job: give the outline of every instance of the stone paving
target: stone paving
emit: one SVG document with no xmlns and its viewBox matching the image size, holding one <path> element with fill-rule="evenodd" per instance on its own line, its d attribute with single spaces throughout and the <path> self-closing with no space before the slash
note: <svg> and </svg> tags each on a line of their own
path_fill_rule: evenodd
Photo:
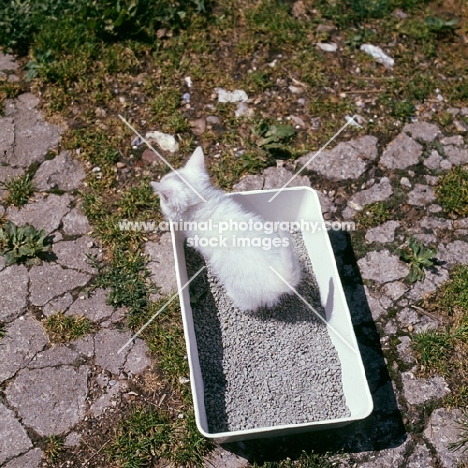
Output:
<svg viewBox="0 0 468 468">
<path fill-rule="evenodd" d="M 90 290 L 89 286 L 97 272 L 87 263 L 87 255 L 101 256 L 100 246 L 90 235 L 91 228 L 81 208 L 76 189 L 80 188 L 87 172 L 71 151 L 59 152 L 52 160 L 45 155 L 57 149 L 63 129 L 45 120 L 39 109 L 39 98 L 27 92 L 7 103 L 0 121 L 0 182 L 23 173 L 33 162 L 39 165 L 34 177 L 36 194 L 22 209 L 1 205 L 5 192 L 0 192 L 0 215 L 19 225 L 28 223 L 54 236 L 53 260 L 29 267 L 22 265 L 6 266 L 0 256 L 0 321 L 6 325 L 6 335 L 0 341 L 0 467 L 46 467 L 38 439 L 58 435 L 65 437 L 65 445 L 79 451 L 83 436 L 76 427 L 88 417 L 100 418 L 112 408 L 117 398 L 128 395 L 130 381 L 152 366 L 145 343 L 138 338 L 121 353 L 116 353 L 132 335 L 118 326 L 126 312 L 107 305 L 107 290 Z M 420 314 L 411 306 L 446 281 L 450 270 L 458 263 L 468 263 L 468 219 L 449 220 L 440 218 L 433 187 L 441 170 L 468 163 L 468 148 L 462 135 L 445 136 L 434 123 L 416 122 L 405 126 L 397 137 L 383 149 L 375 136 L 364 136 L 324 151 L 307 170 L 333 182 L 359 178 L 373 167 L 378 167 L 383 176 L 372 176 L 347 200 L 340 199 L 335 190 L 323 191 L 319 194 L 325 219 L 352 219 L 369 204 L 390 199 L 396 192 L 403 193 L 405 203 L 422 209 L 409 226 L 392 220 L 367 231 L 364 241 L 367 253 L 354 262 L 348 237 L 340 232 L 330 234 L 361 349 L 375 408 L 370 418 L 328 436 L 325 443 L 344 447 L 348 457 L 340 466 L 427 468 L 432 467 L 456 468 L 458 462 L 468 463 L 468 453 L 449 451 L 448 444 L 458 439 L 461 412 L 440 407 L 433 412 L 419 434 L 404 433 L 417 405 L 431 404 L 437 408 L 442 397 L 450 391 L 442 377 L 417 378 L 411 370 L 415 362 L 410 345 L 413 332 L 437 325 L 428 317 Z M 396 241 L 403 242 L 409 234 L 439 245 L 439 267 L 409 289 L 403 281 L 410 270 L 388 246 Z M 51 344 L 40 320 L 60 311 L 68 315 L 84 315 L 97 326 L 92 334 L 67 344 Z M 148 242 L 146 249 L 153 281 L 167 294 L 176 288 L 173 265 L 173 254 L 169 235 L 165 233 L 158 242 Z M 246 441 L 224 449 L 219 447 L 207 457 L 206 466 L 240 468 L 247 465 L 254 445 Z M 261 175 L 245 176 L 233 190 L 280 188 L 292 174 L 288 167 L 267 168 Z M 382 353 L 392 337 L 398 337 L 398 360 L 386 363 Z M 0 70 L 12 78 L 17 68 L 12 57 L 0 55 Z M 410 169 L 423 159 L 429 173 L 418 176 Z M 304 173 L 292 184 L 311 186 L 310 178 Z M 394 169 L 406 171 L 407 177 L 394 176 Z M 280 440 L 284 445 L 297 443 L 296 438 Z M 298 166 L 308 161 L 311 153 L 298 160 Z M 435 142 L 434 149 L 425 153 L 428 144 Z M 391 308 L 397 311 L 389 317 L 387 311 Z M 61 196 L 47 191 L 59 189 Z M 411 369 L 401 371 L 402 363 Z"/>
</svg>

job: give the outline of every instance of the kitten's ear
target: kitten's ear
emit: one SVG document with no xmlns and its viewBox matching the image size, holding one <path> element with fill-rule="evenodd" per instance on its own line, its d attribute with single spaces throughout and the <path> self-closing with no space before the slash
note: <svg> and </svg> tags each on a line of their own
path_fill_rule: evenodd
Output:
<svg viewBox="0 0 468 468">
<path fill-rule="evenodd" d="M 192 169 L 204 170 L 205 169 L 204 160 L 204 155 L 203 150 L 200 146 L 198 147 L 197 147 L 187 163 L 185 167 Z"/>
<path fill-rule="evenodd" d="M 159 193 L 161 189 L 161 184 L 157 182 L 153 182 L 153 180 L 150 184 L 152 188 L 154 193 Z"/>
<path fill-rule="evenodd" d="M 151 187 L 153 188 L 153 192 L 158 194 L 164 201 L 168 200 L 171 196 L 171 190 L 167 188 L 163 188 L 162 184 L 157 182 L 150 182 Z"/>
</svg>

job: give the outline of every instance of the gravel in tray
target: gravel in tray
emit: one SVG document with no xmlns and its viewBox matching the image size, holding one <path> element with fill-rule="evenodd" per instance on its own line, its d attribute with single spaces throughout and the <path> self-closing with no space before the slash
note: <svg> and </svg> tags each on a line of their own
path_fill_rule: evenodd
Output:
<svg viewBox="0 0 468 468">
<path fill-rule="evenodd" d="M 205 393 L 205 405 L 210 433 L 215 433 L 281 425 L 306 423 L 350 416 L 342 388 L 341 364 L 324 323 L 295 295 L 286 295 L 277 307 L 248 313 L 239 311 L 226 296 L 222 286 L 210 270 L 206 269 L 190 286 L 194 325 Z M 319 291 L 301 232 L 294 232 L 292 236 L 293 247 L 299 259 L 303 273 L 303 279 L 296 291 L 324 318 L 325 313 L 321 305 Z M 203 258 L 193 249 L 186 246 L 185 251 L 189 278 L 204 264 Z"/>
</svg>

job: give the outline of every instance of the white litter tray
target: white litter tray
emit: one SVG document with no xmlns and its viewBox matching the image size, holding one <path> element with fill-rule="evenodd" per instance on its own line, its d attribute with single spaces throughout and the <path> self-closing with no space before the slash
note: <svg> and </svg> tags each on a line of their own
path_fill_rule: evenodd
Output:
<svg viewBox="0 0 468 468">
<path fill-rule="evenodd" d="M 373 404 L 352 324 L 350 314 L 338 273 L 333 252 L 326 229 L 318 229 L 314 232 L 302 230 L 303 238 L 306 245 L 320 291 L 321 301 L 326 313 L 330 337 L 337 350 L 341 362 L 343 386 L 346 402 L 351 414 L 349 417 L 298 424 L 290 424 L 217 433 L 210 433 L 207 420 L 204 401 L 204 385 L 199 360 L 188 286 L 179 294 L 191 377 L 190 379 L 197 425 L 200 432 L 206 437 L 220 443 L 257 438 L 273 437 L 296 433 L 336 428 L 367 417 L 373 411 Z M 267 202 L 278 190 L 261 190 L 235 193 L 229 194 L 249 210 L 259 214 L 267 221 L 282 221 L 291 222 L 304 220 L 320 223 L 324 222 L 317 193 L 313 189 L 306 187 L 296 187 L 283 190 L 271 203 Z M 175 259 L 176 274 L 179 291 L 188 281 L 184 250 L 183 232 L 171 230 Z"/>
</svg>

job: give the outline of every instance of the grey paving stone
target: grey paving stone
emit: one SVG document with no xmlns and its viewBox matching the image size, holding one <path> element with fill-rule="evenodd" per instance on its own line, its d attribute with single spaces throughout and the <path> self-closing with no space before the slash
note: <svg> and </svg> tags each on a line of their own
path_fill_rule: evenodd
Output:
<svg viewBox="0 0 468 468">
<path fill-rule="evenodd" d="M 441 138 L 440 142 L 444 145 L 449 145 L 460 146 L 458 147 L 464 146 L 464 140 L 462 136 L 460 135 L 453 135 L 455 136 Z"/>
<path fill-rule="evenodd" d="M 408 287 L 403 283 L 399 281 L 394 281 L 396 282 L 387 283 L 383 286 L 382 290 L 383 294 L 390 298 L 393 302 L 399 299 L 408 289 Z"/>
<path fill-rule="evenodd" d="M 449 275 L 447 270 L 444 268 L 438 268 L 436 272 L 428 271 L 425 272 L 425 280 L 416 282 L 413 287 L 408 294 L 408 297 L 414 301 L 417 301 L 423 298 L 427 294 L 433 292 L 443 283 L 448 280 Z"/>
<path fill-rule="evenodd" d="M 15 70 L 19 67 L 14 58 L 14 56 L 0 52 L 0 70 L 5 71 Z"/>
<path fill-rule="evenodd" d="M 67 436 L 64 441 L 64 446 L 67 447 L 77 447 L 80 445 L 82 436 L 78 433 L 74 431 L 71 431 Z"/>
<path fill-rule="evenodd" d="M 105 329 L 95 335 L 95 364 L 109 371 L 115 375 L 119 375 L 124 366 L 127 355 L 132 347 L 132 342 L 119 353 L 118 352 L 128 341 L 132 336 L 129 331 L 123 332 L 117 330 Z"/>
<path fill-rule="evenodd" d="M 388 199 L 393 193 L 393 189 L 388 178 L 383 177 L 380 182 L 374 185 L 370 188 L 359 192 L 353 195 L 348 203 L 348 206 L 355 210 L 361 210 L 365 206 L 379 201 L 383 201 Z"/>
<path fill-rule="evenodd" d="M 57 146 L 60 140 L 61 128 L 44 120 L 42 113 L 35 108 L 39 102 L 38 98 L 29 93 L 22 94 L 15 100 L 8 103 L 5 108 L 5 114 L 9 117 L 13 117 L 15 124 L 15 145 L 13 154 L 7 155 L 6 162 L 12 166 L 25 168 L 35 162 L 42 162 L 48 151 Z"/>
<path fill-rule="evenodd" d="M 14 415 L 13 411 L 10 410 L 1 403 L 0 404 L 0 464 L 13 457 L 15 457 L 25 452 L 33 446 L 25 430 L 17 420 Z"/>
<path fill-rule="evenodd" d="M 229 452 L 225 450 L 221 447 L 217 446 L 206 457 L 203 463 L 203 468 L 245 468 L 249 465 L 247 460 L 233 453 Z"/>
<path fill-rule="evenodd" d="M 427 207 L 427 211 L 430 213 L 439 213 L 443 211 L 443 208 L 439 205 L 436 204 L 432 204 Z"/>
<path fill-rule="evenodd" d="M 457 146 L 449 145 L 444 147 L 445 153 L 448 160 L 454 165 L 463 165 L 468 163 L 468 149 L 463 149 Z"/>
<path fill-rule="evenodd" d="M 418 122 L 414 123 L 406 124 L 403 129 L 403 132 L 408 133 L 415 139 L 419 139 L 428 142 L 432 142 L 436 138 L 439 133 L 439 128 L 434 124 L 426 122 Z"/>
<path fill-rule="evenodd" d="M 24 265 L 12 265 L 3 269 L 0 268 L 0 289 L 1 293 L 0 310 L 0 321 L 5 322 L 9 322 L 19 316 L 25 309 L 27 305 L 28 289 L 28 272 Z"/>
<path fill-rule="evenodd" d="M 400 133 L 387 147 L 384 151 L 380 160 L 382 165 L 389 169 L 405 169 L 408 167 L 418 163 L 419 159 L 422 154 L 423 147 L 418 143 L 416 143 L 413 139 L 402 133 Z"/>
<path fill-rule="evenodd" d="M 10 159 L 13 153 L 15 135 L 14 134 L 15 127 L 13 118 L 9 117 L 4 117 L 0 119 L 0 155 L 2 155 L 2 162 L 4 162 L 3 156 L 7 156 L 5 157 Z M 5 168 L 10 166 L 0 166 L 0 180 L 4 181 L 2 174 L 5 170 Z"/>
<path fill-rule="evenodd" d="M 425 217 L 421 219 L 420 223 L 420 227 L 426 229 L 436 230 L 441 229 L 452 229 L 453 225 L 453 223 L 451 220 L 433 217 Z"/>
<path fill-rule="evenodd" d="M 298 159 L 298 163 L 302 166 L 312 160 L 308 165 L 306 170 L 316 172 L 328 178 L 336 180 L 343 180 L 351 178 L 358 178 L 364 173 L 367 167 L 366 160 L 372 160 L 376 158 L 377 154 L 377 139 L 371 136 L 367 136 L 362 138 L 348 142 L 339 143 L 336 147 L 330 150 L 325 150 L 318 154 L 314 152 L 309 153 Z"/>
<path fill-rule="evenodd" d="M 445 246 L 441 244 L 438 251 L 437 257 L 438 259 L 447 263 L 446 267 L 450 269 L 457 263 L 468 264 L 468 243 L 463 241 L 457 240 L 450 243 Z"/>
<path fill-rule="evenodd" d="M 410 192 L 408 194 L 408 203 L 412 205 L 422 206 L 430 204 L 436 200 L 436 196 L 433 189 L 426 185 L 419 184 L 415 184 L 415 188 Z"/>
<path fill-rule="evenodd" d="M 91 226 L 88 221 L 81 208 L 75 207 L 62 219 L 63 227 L 63 233 L 70 235 L 83 235 L 89 233 L 91 230 Z"/>
<path fill-rule="evenodd" d="M 439 177 L 438 176 L 434 176 L 426 174 L 424 177 L 425 177 L 427 184 L 428 185 L 432 186 L 436 186 L 437 185 L 439 181 Z"/>
<path fill-rule="evenodd" d="M 59 297 L 48 302 L 42 309 L 43 314 L 47 317 L 51 315 L 56 314 L 59 312 L 65 312 L 68 308 L 73 302 L 73 298 L 70 293 L 66 293 Z"/>
<path fill-rule="evenodd" d="M 401 328 L 407 328 L 412 326 L 414 332 L 420 332 L 424 330 L 437 328 L 439 323 L 425 315 L 419 314 L 413 309 L 408 307 L 404 307 L 397 315 L 397 320 Z"/>
<path fill-rule="evenodd" d="M 58 242 L 53 245 L 53 252 L 57 257 L 56 261 L 64 267 L 73 269 L 92 274 L 96 274 L 96 269 L 92 267 L 88 259 L 88 257 L 100 259 L 100 250 L 94 246 L 94 240 L 87 236 L 82 236 L 75 240 Z"/>
<path fill-rule="evenodd" d="M 404 133 L 400 133 L 385 149 L 380 160 L 382 165 L 389 169 L 405 169 L 410 166 L 417 164 L 419 162 L 419 158 L 422 154 L 422 146 Z"/>
<path fill-rule="evenodd" d="M 443 159 L 440 164 L 440 168 L 444 170 L 450 170 L 452 167 L 452 163 L 450 161 Z"/>
<path fill-rule="evenodd" d="M 397 221 L 387 221 L 381 225 L 374 228 L 370 229 L 366 232 L 365 239 L 368 243 L 377 242 L 384 243 L 393 242 L 395 235 L 395 231 L 401 224 Z"/>
<path fill-rule="evenodd" d="M 0 256 L 0 273 L 5 267 L 5 261 L 4 256 Z"/>
<path fill-rule="evenodd" d="M 239 182 L 233 185 L 233 191 L 237 192 L 253 190 L 262 190 L 264 183 L 264 177 L 261 175 L 247 175 L 242 177 Z"/>
<path fill-rule="evenodd" d="M 128 353 L 126 361 L 124 366 L 124 370 L 127 374 L 134 375 L 141 373 L 145 369 L 151 365 L 151 360 L 148 356 L 148 348 L 145 342 L 141 339 L 137 338 L 134 344 Z"/>
<path fill-rule="evenodd" d="M 33 266 L 30 270 L 29 274 L 30 280 L 30 300 L 32 304 L 39 307 L 43 307 L 48 302 L 52 299 L 67 292 L 71 291 L 75 288 L 85 286 L 89 281 L 91 276 L 85 273 L 81 273 L 71 269 L 65 269 L 58 265 L 45 263 L 40 266 Z"/>
<path fill-rule="evenodd" d="M 401 360 L 405 362 L 410 364 L 416 361 L 413 354 L 411 347 L 411 338 L 408 336 L 399 336 L 398 339 L 401 342 L 396 346 L 398 354 Z"/>
<path fill-rule="evenodd" d="M 363 258 L 358 261 L 358 265 L 360 269 L 362 277 L 365 279 L 371 279 L 379 283 L 385 283 L 397 280 L 406 277 L 409 272 L 409 267 L 399 260 L 398 256 L 390 254 L 389 250 L 383 250 L 378 252 L 370 252 Z"/>
<path fill-rule="evenodd" d="M 59 365 L 74 365 L 78 360 L 80 356 L 77 352 L 65 345 L 56 345 L 44 351 L 37 353 L 35 357 L 30 361 L 27 367 L 30 369 L 37 369 L 47 367 L 51 367 Z"/>
<path fill-rule="evenodd" d="M 424 444 L 418 443 L 414 449 L 412 453 L 408 458 L 406 462 L 406 468 L 428 468 L 435 465 L 435 461 L 431 453 L 428 448 Z"/>
<path fill-rule="evenodd" d="M 379 299 L 372 296 L 369 292 L 367 287 L 365 289 L 366 291 L 366 295 L 367 301 L 373 320 L 377 320 L 382 316 L 386 315 L 386 311 L 382 304 L 381 304 Z"/>
<path fill-rule="evenodd" d="M 114 308 L 107 304 L 108 293 L 100 287 L 91 293 L 89 297 L 86 297 L 86 295 L 80 294 L 67 311 L 67 315 L 83 315 L 93 322 L 99 322 L 112 316 L 114 312 Z"/>
<path fill-rule="evenodd" d="M 20 456 L 15 458 L 6 464 L 5 463 L 4 468 L 38 468 L 41 466 L 42 452 L 39 448 L 35 448 L 30 450 L 26 453 Z"/>
<path fill-rule="evenodd" d="M 394 448 L 386 449 L 380 451 L 375 454 L 371 454 L 369 461 L 359 464 L 359 468 L 379 468 L 402 467 L 405 461 L 405 454 L 408 449 L 410 443 L 410 439 L 408 438 L 399 446 Z"/>
<path fill-rule="evenodd" d="M 417 405 L 433 399 L 441 398 L 451 392 L 446 382 L 442 377 L 438 376 L 426 379 L 415 377 L 412 372 L 403 372 L 401 375 L 404 395 L 407 401 L 411 405 Z"/>
<path fill-rule="evenodd" d="M 95 348 L 94 343 L 94 335 L 88 335 L 81 338 L 73 341 L 69 343 L 70 347 L 71 347 L 81 355 L 88 358 L 93 357 Z"/>
<path fill-rule="evenodd" d="M 463 414 L 461 410 L 457 409 L 450 409 L 440 408 L 433 411 L 430 417 L 426 428 L 423 434 L 426 439 L 431 443 L 436 450 L 441 462 L 442 467 L 447 468 L 454 468 L 464 463 L 468 463 L 468 453 L 461 450 L 453 451 L 449 449 L 449 444 L 458 442 L 461 434 L 461 425 L 457 422 L 463 418 Z"/>
<path fill-rule="evenodd" d="M 37 170 L 33 179 L 36 189 L 40 191 L 52 189 L 57 189 L 70 191 L 78 188 L 86 176 L 82 163 L 71 156 L 71 151 L 64 151 L 51 160 L 44 161 Z"/>
<path fill-rule="evenodd" d="M 113 401 L 115 401 L 119 394 L 120 385 L 118 381 L 116 384 L 107 389 L 107 392 L 102 395 L 91 405 L 90 410 L 94 417 L 98 417 L 102 415 L 108 407 L 112 406 Z"/>
<path fill-rule="evenodd" d="M 14 376 L 18 370 L 26 366 L 37 353 L 44 349 L 48 341 L 47 337 L 43 328 L 37 321 L 28 316 L 24 316 L 17 319 L 6 327 L 6 335 L 1 339 L 0 368 L 0 383 Z"/>
<path fill-rule="evenodd" d="M 336 210 L 336 206 L 333 203 L 328 197 L 328 196 L 323 193 L 319 191 L 317 191 L 317 193 L 320 203 L 322 211 L 322 214 L 327 213 L 333 214 Z"/>
<path fill-rule="evenodd" d="M 453 221 L 453 228 L 456 229 L 468 229 L 468 218 L 461 218 Z"/>
<path fill-rule="evenodd" d="M 263 189 L 265 190 L 278 188 L 282 188 L 285 184 L 289 182 L 288 187 L 306 186 L 310 187 L 311 183 L 309 179 L 305 175 L 300 175 L 291 180 L 294 174 L 283 167 L 276 168 L 274 167 L 269 167 L 263 171 L 264 180 Z"/>
<path fill-rule="evenodd" d="M 23 225 L 28 223 L 39 229 L 44 229 L 48 235 L 58 228 L 62 219 L 70 210 L 69 206 L 73 198 L 67 194 L 60 196 L 54 194 L 50 194 L 46 196 L 40 195 L 36 195 L 34 201 L 29 203 L 21 208 L 11 207 L 7 208 L 7 218 L 18 225 Z"/>
<path fill-rule="evenodd" d="M 42 436 L 58 435 L 68 431 L 84 417 L 86 409 L 86 399 L 88 391 L 87 384 L 89 370 L 88 366 L 82 366 L 77 369 L 71 366 L 61 366 L 57 368 L 49 367 L 41 369 L 23 369 L 12 383 L 6 388 L 5 393 L 7 399 L 17 410 L 22 419 L 23 424 L 33 429 Z"/>
<path fill-rule="evenodd" d="M 156 296 L 157 297 L 170 294 L 171 293 L 177 291 L 177 284 L 174 266 L 174 256 L 170 233 L 167 232 L 162 234 L 159 242 L 147 242 L 145 249 L 145 253 L 149 259 L 148 268 L 151 273 L 151 280 L 161 289 Z"/>
<path fill-rule="evenodd" d="M 430 156 L 425 159 L 424 162 L 424 166 L 425 166 L 430 169 L 435 170 L 440 168 L 440 164 L 443 158 L 442 158 L 436 150 L 433 150 L 430 155 Z"/>
</svg>

